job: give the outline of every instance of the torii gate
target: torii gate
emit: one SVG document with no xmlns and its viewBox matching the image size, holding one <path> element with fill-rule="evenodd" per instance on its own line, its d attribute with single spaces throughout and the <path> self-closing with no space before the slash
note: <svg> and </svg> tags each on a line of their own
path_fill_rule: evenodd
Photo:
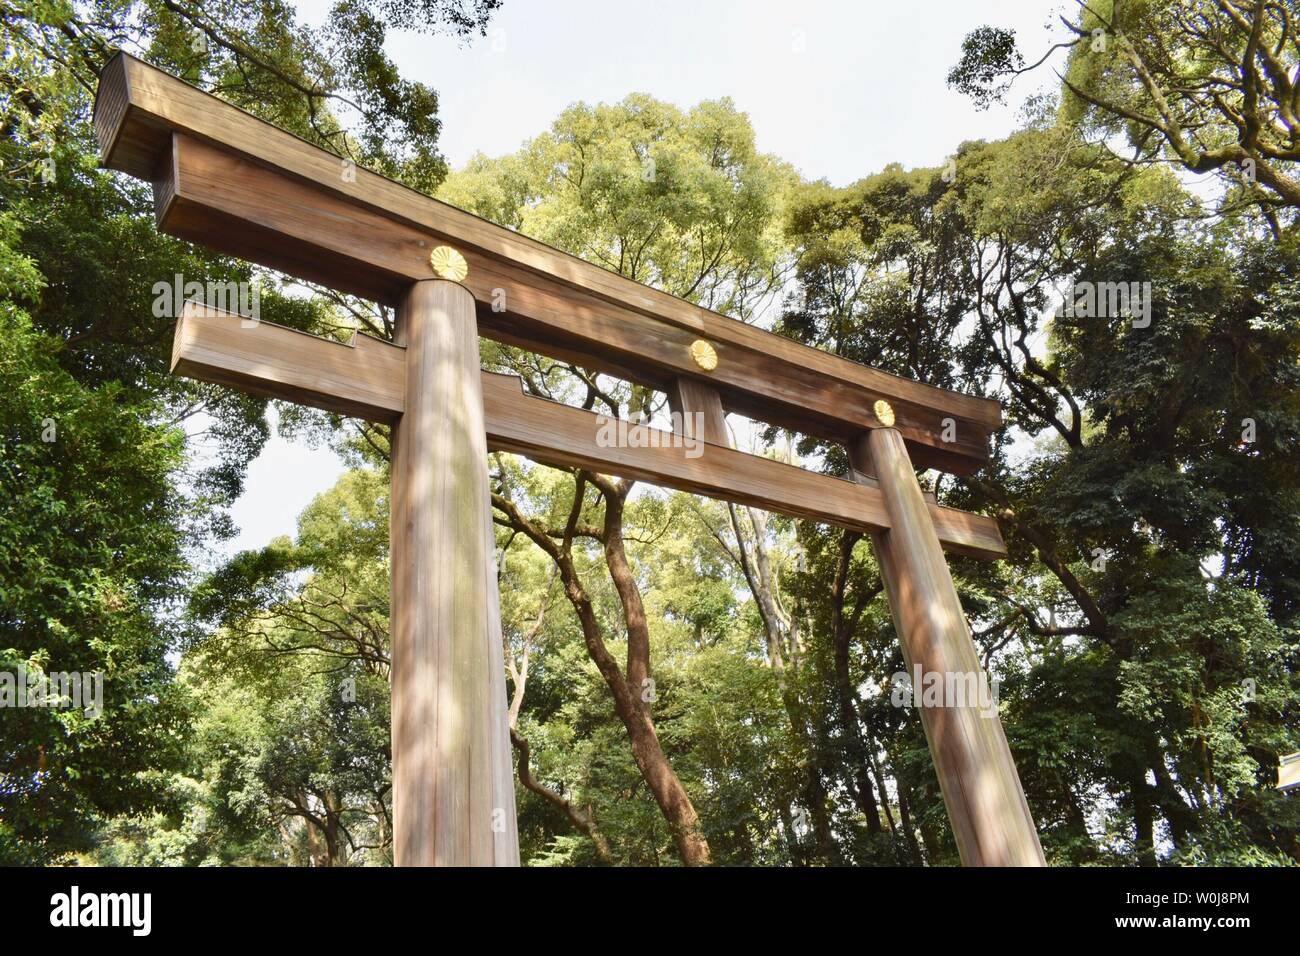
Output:
<svg viewBox="0 0 1300 956">
<path fill-rule="evenodd" d="M 984 677 L 942 550 L 989 559 L 1006 555 L 997 524 L 987 517 L 938 506 L 918 485 L 914 465 L 968 474 L 987 460 L 989 433 L 1002 423 L 999 403 L 899 378 L 800 344 L 638 284 L 350 164 L 122 52 L 102 69 L 93 117 L 103 165 L 152 182 L 158 227 L 169 234 L 398 309 L 394 344 L 358 335 L 348 345 L 188 303 L 177 322 L 171 369 L 187 376 L 392 425 L 391 500 L 391 654 L 394 844 L 396 865 L 517 865 L 519 860 L 486 454 L 489 449 L 518 453 L 548 464 L 586 468 L 870 533 L 909 671 Z M 969 704 L 922 708 L 922 720 L 961 857 L 966 865 L 1043 865 L 1042 850 L 1000 722 Z M 688 458 L 679 437 L 660 431 L 651 447 L 603 447 L 597 415 L 524 394 L 518 378 L 480 371 L 479 334 L 665 391 L 684 422 L 703 421 L 704 454 Z M 854 469 L 851 483 L 729 448 L 723 410 L 845 444 Z"/>
</svg>

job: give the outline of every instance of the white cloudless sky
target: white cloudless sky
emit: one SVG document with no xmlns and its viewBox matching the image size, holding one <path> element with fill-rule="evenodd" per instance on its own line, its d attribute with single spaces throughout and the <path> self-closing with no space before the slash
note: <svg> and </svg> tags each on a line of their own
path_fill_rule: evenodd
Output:
<svg viewBox="0 0 1300 956">
<path fill-rule="evenodd" d="M 683 106 L 727 96 L 751 119 L 759 148 L 792 163 L 804 177 L 845 185 L 898 161 L 906 167 L 941 165 L 965 139 L 999 139 L 1016 128 L 1015 104 L 979 112 L 944 82 L 967 32 L 983 24 L 1016 28 L 1023 52 L 1033 60 L 1049 45 L 1048 23 L 1066 6 L 1047 0 L 859 0 L 782 2 L 727 0 L 506 0 L 483 36 L 467 40 L 409 34 L 390 36 L 387 51 L 405 77 L 431 85 L 440 94 L 441 150 L 455 168 L 477 153 L 504 155 L 547 128 L 562 109 L 576 102 L 616 102 L 637 91 Z M 250 469 L 246 491 L 232 511 L 241 533 L 226 551 L 259 547 L 277 535 L 293 533 L 301 509 L 335 482 L 344 468 L 331 452 L 274 438 Z M 301 20 L 317 26 L 329 11 L 329 0 L 308 0 L 299 5 Z M 1054 79 L 1046 71 L 1032 80 L 1040 86 Z"/>
</svg>

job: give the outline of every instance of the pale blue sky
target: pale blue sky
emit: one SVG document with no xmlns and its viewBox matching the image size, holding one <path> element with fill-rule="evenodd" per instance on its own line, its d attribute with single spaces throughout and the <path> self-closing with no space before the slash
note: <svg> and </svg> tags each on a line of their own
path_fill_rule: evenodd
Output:
<svg viewBox="0 0 1300 956">
<path fill-rule="evenodd" d="M 944 84 L 966 32 L 985 23 L 1017 28 L 1026 54 L 1036 55 L 1048 45 L 1047 22 L 1066 6 L 1046 0 L 863 2 L 740 2 L 736 0 L 662 0 L 652 3 L 591 0 L 506 0 L 485 37 L 466 42 L 411 34 L 390 37 L 388 52 L 405 76 L 428 83 L 439 92 L 443 151 L 455 168 L 479 150 L 492 156 L 510 152 L 545 128 L 571 102 L 618 101 L 631 92 L 644 92 L 687 108 L 701 100 L 730 96 L 751 119 L 759 147 L 792 163 L 807 178 L 847 184 L 896 161 L 907 167 L 940 164 L 963 140 L 1002 138 L 1015 127 L 1014 105 L 981 113 Z M 277 535 L 294 533 L 297 516 L 315 495 L 333 485 L 343 468 L 332 453 L 275 438 L 250 469 L 246 492 L 232 512 L 242 532 L 227 551 L 258 547 Z M 326 0 L 309 0 L 299 5 L 304 21 L 317 23 L 331 4 Z"/>
<path fill-rule="evenodd" d="M 1047 0 L 970 0 L 742 2 L 735 0 L 659 0 L 639 3 L 609 0 L 506 0 L 483 38 L 468 42 L 409 34 L 390 38 L 388 52 L 407 77 L 425 82 L 440 92 L 444 153 L 458 166 L 478 150 L 494 156 L 511 151 L 547 126 L 562 109 L 577 101 L 618 101 L 631 92 L 645 92 L 684 107 L 728 95 L 752 118 L 760 148 L 790 161 L 807 177 L 845 185 L 895 160 L 909 166 L 937 164 L 964 139 L 1001 137 L 1012 128 L 1014 117 L 1009 107 L 978 114 L 964 97 L 946 88 L 945 75 L 958 57 L 962 38 L 973 28 L 988 23 L 1017 28 L 1028 52 L 1046 48 L 1044 24 L 1065 5 Z M 329 0 L 310 0 L 299 5 L 305 21 L 318 23 L 330 6 Z"/>
</svg>

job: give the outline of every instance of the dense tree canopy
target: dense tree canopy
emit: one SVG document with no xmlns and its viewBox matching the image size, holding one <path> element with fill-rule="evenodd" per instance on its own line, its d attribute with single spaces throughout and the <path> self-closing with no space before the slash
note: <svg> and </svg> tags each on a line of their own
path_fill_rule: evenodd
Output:
<svg viewBox="0 0 1300 956">
<path fill-rule="evenodd" d="M 295 26 L 291 8 L 278 3 L 20 3 L 0 10 L 4 63 L 0 75 L 0 157 L 0 316 L 4 334 L 0 524 L 0 654 L 5 672 L 102 673 L 104 710 L 96 720 L 66 709 L 6 709 L 0 723 L 0 859 L 46 863 L 94 848 L 109 820 L 145 814 L 183 815 L 188 793 L 171 779 L 186 770 L 205 693 L 177 681 L 173 657 L 195 632 L 182 612 L 206 547 L 234 532 L 224 510 L 242 491 L 244 471 L 268 438 L 264 401 L 166 375 L 174 318 L 154 310 L 154 284 L 180 274 L 188 280 L 248 281 L 250 268 L 158 234 L 147 187 L 101 170 L 90 122 L 97 71 L 116 47 L 126 48 L 318 143 L 426 189 L 440 182 L 446 165 L 437 151 L 436 94 L 401 79 L 381 51 L 386 25 L 480 31 L 496 2 L 430 2 L 419 5 L 340 3 L 323 32 Z M 261 315 L 271 321 L 328 331 L 335 320 L 322 303 L 281 297 L 274 277 L 266 276 Z"/>
</svg>

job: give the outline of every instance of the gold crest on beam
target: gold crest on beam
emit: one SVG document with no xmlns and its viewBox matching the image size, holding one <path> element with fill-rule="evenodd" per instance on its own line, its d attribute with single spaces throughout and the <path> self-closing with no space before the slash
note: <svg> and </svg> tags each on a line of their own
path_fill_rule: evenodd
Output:
<svg viewBox="0 0 1300 956">
<path fill-rule="evenodd" d="M 719 359 L 715 348 L 708 342 L 702 339 L 697 339 L 690 345 L 690 354 L 696 365 L 704 371 L 712 371 L 717 368 Z"/>
<path fill-rule="evenodd" d="M 443 245 L 435 248 L 431 253 L 429 259 L 433 271 L 442 278 L 457 282 L 461 281 L 468 275 L 468 265 L 463 255 L 450 246 Z"/>
</svg>

